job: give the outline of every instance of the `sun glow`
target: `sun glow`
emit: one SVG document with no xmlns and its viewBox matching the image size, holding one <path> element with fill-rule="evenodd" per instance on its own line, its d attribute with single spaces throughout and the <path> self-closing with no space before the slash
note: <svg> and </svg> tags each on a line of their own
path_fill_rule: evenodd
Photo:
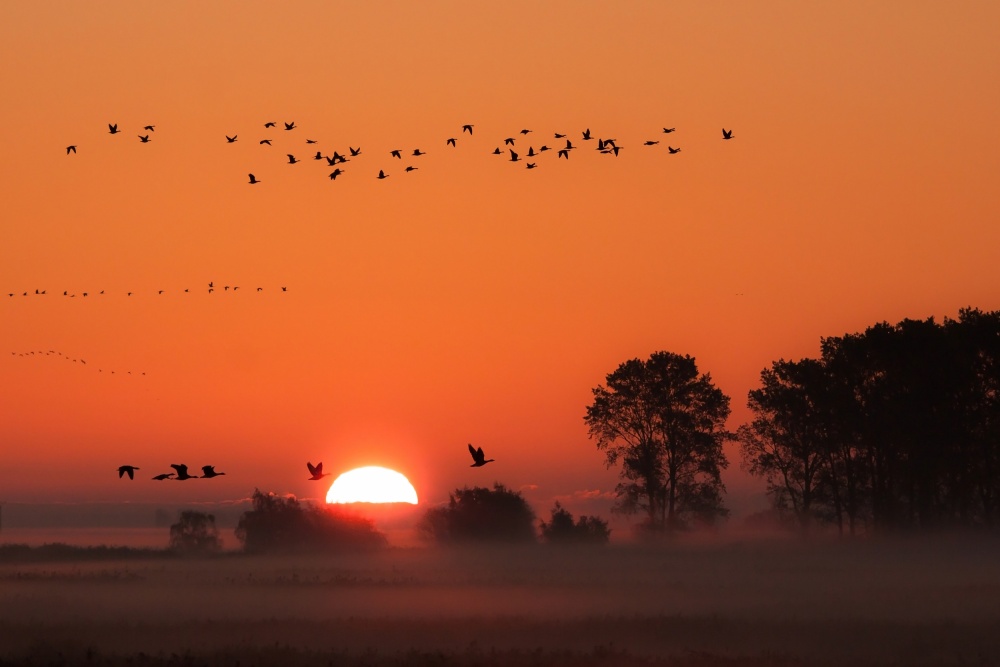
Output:
<svg viewBox="0 0 1000 667">
<path fill-rule="evenodd" d="M 378 466 L 369 466 L 351 470 L 340 475 L 332 484 L 326 496 L 326 503 L 353 503 L 357 502 L 380 503 L 409 503 L 414 505 L 418 503 L 416 491 L 404 475 L 398 472 Z"/>
</svg>

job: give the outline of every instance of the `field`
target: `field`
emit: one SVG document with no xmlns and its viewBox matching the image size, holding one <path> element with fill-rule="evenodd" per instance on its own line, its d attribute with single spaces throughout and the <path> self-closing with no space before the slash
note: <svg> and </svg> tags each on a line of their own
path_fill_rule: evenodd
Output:
<svg viewBox="0 0 1000 667">
<path fill-rule="evenodd" d="M 206 559 L 152 557 L 119 561 L 21 561 L 0 563 L 0 664 L 209 665 L 646 665 L 1000 665 L 1000 541 L 938 540 L 803 543 L 786 541 L 692 542 L 649 547 L 619 545 L 608 548 L 393 549 L 366 555 L 251 557 L 233 554 Z"/>
</svg>

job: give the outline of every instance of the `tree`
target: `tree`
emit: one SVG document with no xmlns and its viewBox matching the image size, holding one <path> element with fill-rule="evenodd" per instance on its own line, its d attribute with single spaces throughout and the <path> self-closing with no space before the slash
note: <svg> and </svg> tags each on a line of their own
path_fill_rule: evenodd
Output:
<svg viewBox="0 0 1000 667">
<path fill-rule="evenodd" d="M 191 554 L 204 554 L 218 552 L 221 548 L 221 540 L 215 524 L 215 515 L 195 511 L 187 510 L 181 512 L 178 522 L 170 526 L 170 549 L 180 553 Z"/>
<path fill-rule="evenodd" d="M 236 529 L 236 534 L 246 552 L 256 553 L 345 549 L 369 549 L 385 545 L 385 536 L 377 530 L 371 520 L 337 508 L 319 507 L 300 503 L 294 496 L 280 496 L 255 489 L 252 498 L 252 510 L 243 513 Z"/>
<path fill-rule="evenodd" d="M 734 436 L 725 429 L 725 422 L 730 413 L 729 398 L 713 384 L 708 374 L 699 374 L 694 358 L 667 352 L 656 352 L 647 360 L 633 359 L 622 364 L 606 378 L 606 385 L 593 389 L 594 401 L 587 409 L 585 418 L 591 439 L 596 439 L 598 449 L 605 452 L 608 468 L 620 463 L 622 481 L 616 488 L 618 499 L 615 510 L 629 514 L 645 511 L 647 527 L 657 530 L 674 531 L 696 521 L 709 523 L 728 514 L 722 503 L 721 471 L 728 465 L 721 445 Z"/>
<path fill-rule="evenodd" d="M 610 530 L 606 522 L 598 517 L 582 515 L 574 522 L 572 514 L 568 511 L 557 501 L 551 511 L 551 517 L 549 522 L 541 522 L 540 527 L 543 540 L 551 544 L 608 544 L 610 537 Z"/>
<path fill-rule="evenodd" d="M 513 491 L 496 482 L 492 489 L 481 487 L 464 487 L 450 494 L 447 506 L 429 509 L 425 514 L 420 526 L 422 532 L 430 538 L 443 543 L 450 543 L 480 541 L 534 542 L 536 538 L 534 526 L 535 513 L 518 491 Z"/>
</svg>

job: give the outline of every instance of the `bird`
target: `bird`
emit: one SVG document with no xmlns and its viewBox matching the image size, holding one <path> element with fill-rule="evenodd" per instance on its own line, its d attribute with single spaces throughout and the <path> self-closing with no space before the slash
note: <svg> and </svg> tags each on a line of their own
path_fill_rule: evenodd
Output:
<svg viewBox="0 0 1000 667">
<path fill-rule="evenodd" d="M 410 172 L 418 169 L 417 167 L 409 166 L 408 165 L 405 169 L 406 172 Z"/>
<path fill-rule="evenodd" d="M 227 135 L 226 136 L 227 143 L 233 143 L 237 141 L 238 134 L 231 137 Z"/>
<path fill-rule="evenodd" d="M 189 475 L 187 465 L 181 464 L 170 464 L 170 467 L 174 468 L 177 474 L 176 479 L 179 480 L 184 480 L 196 478 L 198 477 L 196 476 Z"/>
<path fill-rule="evenodd" d="M 283 286 L 281 288 L 282 292 L 287 292 L 287 287 Z"/>
<path fill-rule="evenodd" d="M 324 157 L 321 152 L 322 151 L 317 151 L 317 152 L 314 157 L 314 160 L 320 160 L 324 159 Z"/>
<path fill-rule="evenodd" d="M 260 182 L 255 176 L 254 174 L 250 173 L 249 176 L 249 184 L 256 184 Z"/>
<path fill-rule="evenodd" d="M 570 150 L 574 149 L 574 147 L 571 142 L 571 140 L 567 139 L 565 148 L 566 150 Z"/>
<path fill-rule="evenodd" d="M 307 137 L 306 142 L 306 144 L 316 144 L 317 142 L 316 140 L 308 139 Z"/>
<path fill-rule="evenodd" d="M 528 156 L 529 157 L 534 157 L 536 154 L 533 148 L 534 147 L 529 147 Z"/>
<path fill-rule="evenodd" d="M 552 149 L 546 145 L 544 145 L 540 147 L 539 152 L 544 152 Z"/>
<path fill-rule="evenodd" d="M 457 147 L 457 140 L 454 138 L 450 138 L 446 140 L 446 145 L 450 145 L 454 147 Z"/>
<path fill-rule="evenodd" d="M 352 157 L 355 157 L 361 154 L 361 149 L 360 147 L 356 149 L 352 147 L 349 146 L 349 150 Z"/>
<path fill-rule="evenodd" d="M 173 477 L 175 473 L 162 473 L 150 478 L 154 480 L 161 481 Z"/>
<path fill-rule="evenodd" d="M 533 169 L 537 167 L 536 163 L 527 163 L 526 168 L 529 169 Z"/>
<path fill-rule="evenodd" d="M 567 136 L 564 134 L 558 133 L 554 133 L 554 138 L 559 139 L 564 138 Z"/>
<path fill-rule="evenodd" d="M 271 140 L 269 139 L 264 139 L 259 142 L 259 144 L 263 145 L 265 144 L 270 146 L 271 144 Z"/>
<path fill-rule="evenodd" d="M 396 149 L 391 151 L 390 150 L 390 155 L 398 159 L 401 159 L 401 151 L 400 149 Z"/>
<path fill-rule="evenodd" d="M 569 150 L 567 149 L 560 149 L 557 153 L 557 158 L 564 158 L 568 159 L 569 157 Z"/>
<path fill-rule="evenodd" d="M 670 154 L 675 154 L 681 151 L 681 149 L 679 148 L 674 148 L 670 146 L 668 146 L 668 150 Z"/>
<path fill-rule="evenodd" d="M 582 133 L 583 135 L 583 140 L 590 140 L 592 139 L 589 127 Z"/>
<path fill-rule="evenodd" d="M 419 149 L 415 149 L 412 155 L 415 156 L 421 156 L 427 154 Z"/>
<path fill-rule="evenodd" d="M 494 462 L 494 459 L 486 459 L 482 447 L 474 448 L 471 443 L 467 445 L 474 461 L 469 467 L 480 467 L 490 462 Z"/>
<path fill-rule="evenodd" d="M 291 130 L 296 128 L 295 123 L 294 121 L 290 123 L 286 122 L 284 124 L 284 129 L 287 131 Z"/>
<path fill-rule="evenodd" d="M 275 127 L 276 123 L 274 122 L 265 122 L 264 127 L 266 128 Z"/>
<path fill-rule="evenodd" d="M 227 474 L 224 472 L 217 472 L 214 470 L 214 466 L 206 465 L 202 467 L 203 475 L 200 477 L 205 478 L 211 478 Z"/>
<path fill-rule="evenodd" d="M 109 124 L 109 133 L 112 134 L 116 134 L 120 132 L 118 128 L 117 124 Z"/>
<path fill-rule="evenodd" d="M 515 144 L 515 140 L 513 137 L 509 137 L 504 139 L 504 144 L 507 145 L 513 145 Z"/>
<path fill-rule="evenodd" d="M 644 142 L 644 144 L 642 145 L 649 146 L 658 145 L 659 141 L 656 141 L 651 140 Z"/>
<path fill-rule="evenodd" d="M 75 154 L 76 154 L 77 150 L 77 146 L 75 145 L 71 145 L 66 147 L 66 151 L 67 155 L 71 153 L 71 152 Z"/>
<path fill-rule="evenodd" d="M 502 149 L 501 151 L 500 147 L 496 147 L 494 151 L 493 152 L 494 155 L 501 155 L 502 153 Z"/>
<path fill-rule="evenodd" d="M 297 160 L 293 154 L 287 154 L 288 160 L 288 164 L 295 164 L 300 161 L 298 160 Z"/>
<path fill-rule="evenodd" d="M 526 135 L 531 132 L 533 131 L 529 129 L 522 129 L 519 134 Z"/>
<path fill-rule="evenodd" d="M 728 140 L 733 138 L 733 131 L 731 130 L 727 131 L 724 127 L 722 130 L 724 140 Z"/>
<path fill-rule="evenodd" d="M 462 131 L 465 132 L 467 131 L 470 135 L 473 134 L 473 127 L 475 127 L 471 124 L 466 124 L 462 126 Z"/>
<path fill-rule="evenodd" d="M 378 175 L 377 178 L 381 180 L 386 178 L 389 176 L 385 174 L 383 170 L 380 170 Z"/>
<path fill-rule="evenodd" d="M 510 161 L 514 162 L 519 161 L 519 158 L 517 153 L 512 150 L 510 150 Z"/>
<path fill-rule="evenodd" d="M 664 128 L 666 127 L 662 128 L 664 133 L 671 133 L 675 131 L 675 128 Z"/>
<path fill-rule="evenodd" d="M 148 134 L 146 135 L 138 135 L 138 137 L 142 143 L 148 143 L 149 141 L 149 136 Z"/>
<path fill-rule="evenodd" d="M 338 176 L 342 174 L 344 172 L 339 168 L 335 168 L 334 171 L 329 174 L 330 181 L 331 180 L 335 180 Z"/>
<path fill-rule="evenodd" d="M 314 466 L 311 462 L 307 462 L 307 467 L 311 475 L 308 481 L 318 481 L 322 479 L 322 477 L 330 475 L 332 473 L 323 473 L 323 464 L 324 463 L 320 462 Z"/>
<path fill-rule="evenodd" d="M 120 478 L 127 474 L 130 479 L 134 479 L 134 472 L 139 469 L 139 467 L 130 465 L 123 465 L 118 468 L 119 479 Z"/>
</svg>

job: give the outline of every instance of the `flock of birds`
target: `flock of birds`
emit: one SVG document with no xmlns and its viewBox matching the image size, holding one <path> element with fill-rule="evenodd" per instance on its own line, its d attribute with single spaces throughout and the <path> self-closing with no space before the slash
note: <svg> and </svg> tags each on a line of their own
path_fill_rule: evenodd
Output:
<svg viewBox="0 0 1000 667">
<path fill-rule="evenodd" d="M 242 288 L 238 285 L 221 285 L 216 286 L 215 281 L 208 281 L 206 291 L 210 294 L 218 291 L 222 293 L 235 293 Z M 82 298 L 93 296 L 106 296 L 106 291 L 104 289 L 97 291 L 84 291 L 62 290 L 62 297 L 75 298 L 79 295 Z M 32 291 L 14 292 L 8 292 L 7 297 L 14 297 L 19 295 L 23 297 L 34 296 L 47 296 L 49 292 L 45 289 L 36 288 Z M 190 293 L 192 288 L 184 288 L 180 291 L 160 289 L 155 290 L 156 295 L 163 295 L 167 293 Z M 265 287 L 257 286 L 252 290 L 243 290 L 257 293 L 265 292 Z M 125 295 L 129 297 L 140 293 L 135 291 L 126 291 Z M 288 292 L 287 286 L 280 286 L 280 292 Z M 153 292 L 143 292 L 143 294 L 150 294 Z"/>
<path fill-rule="evenodd" d="M 41 351 L 11 352 L 13 356 L 24 358 L 39 358 L 50 357 L 87 366 L 87 362 L 85 359 L 72 357 L 59 351 L 51 350 Z M 120 375 L 125 375 L 146 376 L 146 371 L 137 371 L 134 373 L 130 370 L 117 373 Z M 104 368 L 96 368 L 97 372 L 104 373 Z M 110 370 L 108 374 L 115 375 L 116 370 Z"/>
<path fill-rule="evenodd" d="M 599 154 L 618 156 L 623 147 L 615 138 L 605 138 L 593 135 L 590 128 L 581 131 L 576 145 L 573 138 L 563 132 L 553 132 L 553 146 L 541 142 L 537 149 L 530 142 L 526 151 L 521 146 L 528 141 L 534 130 L 523 128 L 512 136 L 503 138 L 502 143 L 494 148 L 491 155 L 505 157 L 512 163 L 523 162 L 528 170 L 537 168 L 542 155 L 548 152 L 554 152 L 557 158 L 569 160 L 571 153 L 578 151 L 584 142 L 596 141 L 595 149 Z M 311 160 L 329 169 L 328 177 L 332 182 L 347 172 L 347 163 L 362 155 L 362 149 L 348 144 L 346 149 L 333 150 L 331 155 L 318 150 L 311 156 Z M 387 160 L 397 159 L 401 162 L 407 158 L 403 172 L 410 173 L 419 169 L 418 159 L 428 154 L 421 147 L 404 149 L 397 148 L 387 151 Z M 457 148 L 461 137 L 468 133 L 470 140 L 473 135 L 475 124 L 467 123 L 455 135 L 447 138 L 443 144 L 451 149 Z M 150 143 L 156 125 L 143 125 L 142 134 L 136 134 L 140 143 Z M 296 165 L 309 159 L 288 151 L 285 164 Z M 239 133 L 223 135 L 227 144 L 236 144 L 239 140 Z M 123 134 L 117 123 L 108 123 L 108 132 L 112 135 Z M 273 147 L 275 139 L 269 137 L 256 140 L 260 146 Z M 300 129 L 296 122 L 283 122 L 285 133 Z M 375 177 L 381 181 L 391 175 L 384 165 Z M 265 132 L 279 128 L 276 120 L 263 123 Z M 660 139 L 646 139 L 641 145 L 648 147 L 660 145 Z M 248 184 L 255 185 L 262 182 L 252 171 L 248 176 Z M 722 140 L 733 139 L 733 130 L 722 128 Z M 671 156 L 681 152 L 681 148 L 668 144 L 666 148 Z M 307 137 L 304 141 L 311 151 L 319 142 Z M 66 146 L 66 154 L 77 154 L 77 144 Z M 662 134 L 671 134 L 676 131 L 676 127 L 662 127 Z"/>
<path fill-rule="evenodd" d="M 200 478 L 212 478 L 225 475 L 225 472 L 217 472 L 213 465 L 205 465 L 201 467 L 202 475 L 190 475 L 186 464 L 169 464 L 176 471 L 172 473 L 160 473 L 150 479 L 157 481 L 163 481 L 169 479 L 181 481 Z M 475 447 L 470 443 L 468 448 L 473 460 L 471 467 L 481 467 L 495 460 L 493 459 L 486 459 L 482 447 Z M 319 481 L 332 474 L 323 471 L 323 462 L 319 462 L 315 465 L 310 462 L 306 463 L 310 476 L 306 481 Z M 132 465 L 123 465 L 118 467 L 118 475 L 120 479 L 126 476 L 133 481 L 135 473 L 140 467 Z"/>
</svg>

